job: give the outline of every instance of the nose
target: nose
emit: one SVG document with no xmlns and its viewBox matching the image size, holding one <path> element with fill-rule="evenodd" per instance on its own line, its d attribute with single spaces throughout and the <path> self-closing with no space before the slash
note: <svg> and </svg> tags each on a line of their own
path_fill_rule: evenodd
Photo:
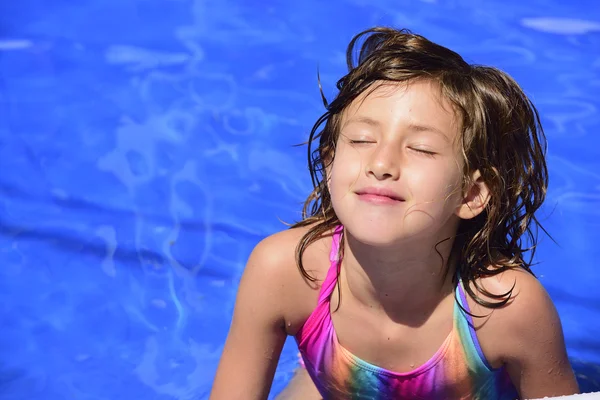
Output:
<svg viewBox="0 0 600 400">
<path fill-rule="evenodd" d="M 383 146 L 374 151 L 366 167 L 366 171 L 367 175 L 375 177 L 378 180 L 384 180 L 388 179 L 395 180 L 399 179 L 400 175 L 399 161 L 399 154 L 391 149 L 392 146 Z"/>
</svg>

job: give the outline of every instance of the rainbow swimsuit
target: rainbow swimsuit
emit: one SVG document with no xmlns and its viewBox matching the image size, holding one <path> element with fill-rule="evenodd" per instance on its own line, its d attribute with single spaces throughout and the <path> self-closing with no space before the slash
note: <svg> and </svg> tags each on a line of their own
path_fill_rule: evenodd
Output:
<svg viewBox="0 0 600 400">
<path fill-rule="evenodd" d="M 438 399 L 442 400 L 465 399 L 498 400 L 513 400 L 519 397 L 504 368 L 494 369 L 487 362 L 479 344 L 473 325 L 472 317 L 461 309 L 469 310 L 464 290 L 461 284 L 457 285 L 456 293 L 458 301 L 454 307 L 454 328 L 441 347 L 429 361 L 411 372 L 398 373 L 378 367 L 356 357 L 340 345 L 332 323 L 330 311 L 330 298 L 337 282 L 337 273 L 340 264 L 337 259 L 342 227 L 338 227 L 334 234 L 330 257 L 331 265 L 321 288 L 317 306 L 295 337 L 305 366 L 316 386 L 325 400 L 334 399 L 367 399 L 371 400 L 386 399 Z"/>
</svg>

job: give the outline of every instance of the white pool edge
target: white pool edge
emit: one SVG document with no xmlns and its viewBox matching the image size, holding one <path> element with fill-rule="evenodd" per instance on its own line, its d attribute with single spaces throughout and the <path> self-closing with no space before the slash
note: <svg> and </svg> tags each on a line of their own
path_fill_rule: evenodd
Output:
<svg viewBox="0 0 600 400">
<path fill-rule="evenodd" d="M 544 399 L 549 400 L 556 399 L 567 400 L 571 399 L 584 400 L 593 400 L 597 399 L 600 400 L 600 392 L 595 392 L 591 393 L 588 393 L 572 395 L 567 396 L 551 397 L 546 397 L 542 399 L 532 399 L 535 400 L 542 400 Z"/>
</svg>

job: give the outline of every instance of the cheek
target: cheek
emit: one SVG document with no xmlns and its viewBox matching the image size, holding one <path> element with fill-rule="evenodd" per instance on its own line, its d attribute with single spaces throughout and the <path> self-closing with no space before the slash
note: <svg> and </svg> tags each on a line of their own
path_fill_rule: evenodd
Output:
<svg viewBox="0 0 600 400">
<path fill-rule="evenodd" d="M 358 179 L 362 170 L 363 166 L 359 153 L 350 149 L 348 150 L 342 150 L 338 151 L 328 172 L 328 178 L 330 191 L 348 190 L 351 189 Z"/>
<path fill-rule="evenodd" d="M 409 186 L 415 196 L 425 201 L 440 201 L 449 200 L 458 196 L 460 197 L 461 189 L 461 175 L 456 168 L 456 166 L 446 165 L 424 165 L 413 170 L 407 178 L 410 181 Z"/>
</svg>

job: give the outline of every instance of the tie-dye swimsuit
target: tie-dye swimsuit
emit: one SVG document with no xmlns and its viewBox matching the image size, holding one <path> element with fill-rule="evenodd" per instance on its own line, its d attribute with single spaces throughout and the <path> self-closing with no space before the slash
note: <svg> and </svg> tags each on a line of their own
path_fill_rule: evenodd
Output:
<svg viewBox="0 0 600 400">
<path fill-rule="evenodd" d="M 398 373 L 378 367 L 358 358 L 342 347 L 337 338 L 332 322 L 330 310 L 330 297 L 336 285 L 339 265 L 338 258 L 338 250 L 342 228 L 338 227 L 334 234 L 330 257 L 331 265 L 321 289 L 317 306 L 295 337 L 305 366 L 324 399 L 436 399 L 451 400 L 456 399 L 513 400 L 519 397 L 504 368 L 494 369 L 487 362 L 478 341 L 471 316 L 465 313 L 460 307 L 469 310 L 464 290 L 459 282 L 456 291 L 458 302 L 454 307 L 454 328 L 441 347 L 429 361 L 411 372 Z"/>
</svg>

